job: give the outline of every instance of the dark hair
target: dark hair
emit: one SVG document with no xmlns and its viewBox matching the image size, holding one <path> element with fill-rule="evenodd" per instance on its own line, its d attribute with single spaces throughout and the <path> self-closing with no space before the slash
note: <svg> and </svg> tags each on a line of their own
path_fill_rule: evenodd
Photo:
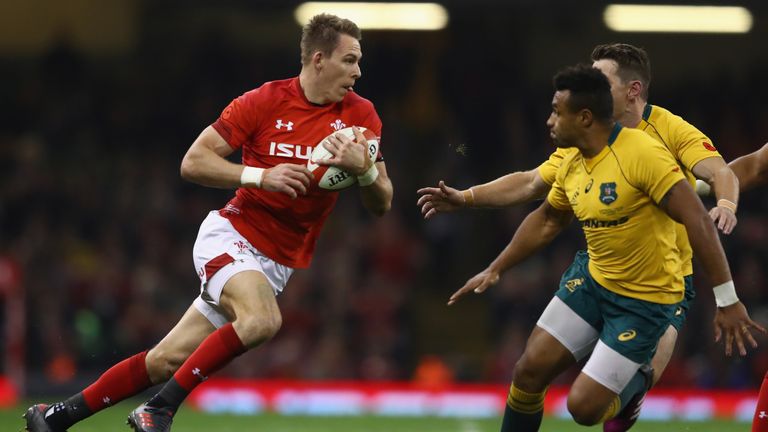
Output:
<svg viewBox="0 0 768 432">
<path fill-rule="evenodd" d="M 353 37 L 358 40 L 362 39 L 361 31 L 357 25 L 352 21 L 329 14 L 318 14 L 311 18 L 309 22 L 303 27 L 300 45 L 301 49 L 301 58 L 302 64 L 308 64 L 314 52 L 319 50 L 329 57 L 338 44 L 340 34 L 345 34 Z"/>
<path fill-rule="evenodd" d="M 646 52 L 644 49 L 629 44 L 615 43 L 610 44 L 606 44 L 595 46 L 590 58 L 594 61 L 605 59 L 616 61 L 618 68 L 617 73 L 623 82 L 638 80 L 643 84 L 643 90 L 641 95 L 646 101 L 648 98 L 648 93 L 651 81 L 651 70 L 650 61 Z"/>
<path fill-rule="evenodd" d="M 563 69 L 554 76 L 553 83 L 556 91 L 570 90 L 570 94 L 567 103 L 569 109 L 574 112 L 584 109 L 591 111 L 595 119 L 606 123 L 612 121 L 613 109 L 613 100 L 611 94 L 610 84 L 606 76 L 600 70 L 587 65 L 581 64 Z"/>
</svg>

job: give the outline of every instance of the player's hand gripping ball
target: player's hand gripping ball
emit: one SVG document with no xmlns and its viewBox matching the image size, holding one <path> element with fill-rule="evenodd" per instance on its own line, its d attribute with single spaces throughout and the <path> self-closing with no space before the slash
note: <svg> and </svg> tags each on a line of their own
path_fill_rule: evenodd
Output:
<svg viewBox="0 0 768 432">
<path fill-rule="evenodd" d="M 313 175 L 321 189 L 337 191 L 353 186 L 357 183 L 357 177 L 348 173 L 341 169 L 334 166 L 322 166 L 315 163 L 320 160 L 331 158 L 333 155 L 325 148 L 324 144 L 330 136 L 337 134 L 343 134 L 352 140 L 355 140 L 355 135 L 352 127 L 348 127 L 334 132 L 322 140 L 315 146 L 307 163 L 307 167 Z M 369 157 L 374 163 L 378 153 L 379 141 L 375 134 L 371 131 L 363 127 L 357 127 L 362 133 L 367 141 L 367 152 Z"/>
</svg>

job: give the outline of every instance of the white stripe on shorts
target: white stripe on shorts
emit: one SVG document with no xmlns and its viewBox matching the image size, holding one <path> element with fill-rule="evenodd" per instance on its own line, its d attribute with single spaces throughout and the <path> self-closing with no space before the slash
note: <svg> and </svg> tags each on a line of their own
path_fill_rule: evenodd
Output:
<svg viewBox="0 0 768 432">
<path fill-rule="evenodd" d="M 538 320 L 537 325 L 546 331 L 554 337 L 573 354 L 574 358 L 578 361 L 585 357 L 593 348 L 598 338 L 599 332 L 595 329 L 575 312 L 556 295 L 550 302 Z"/>
<path fill-rule="evenodd" d="M 625 357 L 602 342 L 598 341 L 593 353 L 587 363 L 581 371 L 618 395 L 624 389 L 637 372 L 641 365 Z"/>
</svg>

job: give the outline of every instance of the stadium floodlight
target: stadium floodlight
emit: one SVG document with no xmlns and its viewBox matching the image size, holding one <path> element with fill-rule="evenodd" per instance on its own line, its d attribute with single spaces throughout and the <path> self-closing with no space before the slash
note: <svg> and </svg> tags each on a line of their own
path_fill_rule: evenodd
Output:
<svg viewBox="0 0 768 432">
<path fill-rule="evenodd" d="M 753 22 L 752 14 L 747 8 L 736 6 L 693 6 L 671 5 L 648 5 L 615 4 L 606 6 L 603 16 L 605 24 L 609 29 L 619 32 L 654 32 L 683 33 L 746 33 L 751 30 Z"/>
<path fill-rule="evenodd" d="M 444 28 L 448 21 L 448 12 L 442 5 L 435 3 L 393 3 L 357 2 L 305 2 L 297 7 L 294 13 L 295 18 L 300 25 L 306 24 L 312 16 L 321 13 L 329 13 L 352 20 L 362 29 L 393 30 L 439 30 Z"/>
</svg>

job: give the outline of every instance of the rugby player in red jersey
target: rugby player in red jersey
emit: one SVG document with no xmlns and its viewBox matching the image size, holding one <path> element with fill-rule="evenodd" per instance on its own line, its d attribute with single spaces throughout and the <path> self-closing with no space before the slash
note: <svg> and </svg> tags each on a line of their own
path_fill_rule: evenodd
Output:
<svg viewBox="0 0 768 432">
<path fill-rule="evenodd" d="M 83 391 L 53 405 L 35 404 L 24 413 L 28 432 L 58 432 L 99 411 L 156 384 L 166 383 L 156 395 L 130 413 L 128 423 L 134 430 L 144 432 L 170 431 L 173 416 L 184 399 L 195 387 L 240 354 L 272 338 L 281 327 L 281 316 L 275 297 L 283 289 L 294 270 L 309 265 L 320 230 L 336 202 L 337 193 L 320 190 L 306 164 L 313 147 L 329 134 L 348 126 L 362 126 L 381 136 L 381 122 L 372 103 L 353 92 L 353 85 L 361 76 L 359 64 L 361 58 L 360 31 L 354 22 L 327 14 L 316 15 L 303 29 L 301 44 L 302 67 L 299 77 L 266 83 L 232 101 L 213 124 L 205 129 L 190 147 L 181 164 L 182 178 L 208 187 L 237 188 L 236 196 L 220 210 L 211 212 L 202 223 L 193 251 L 194 264 L 201 281 L 201 293 L 172 330 L 155 347 L 119 362 Z M 340 135 L 330 138 L 327 148 L 334 156 L 318 163 L 335 166 L 357 177 L 363 205 L 378 216 L 390 209 L 393 189 L 380 154 L 374 163 L 367 155 L 367 141 L 357 129 L 355 141 Z M 242 150 L 242 164 L 231 163 L 225 158 L 236 150 Z"/>
<path fill-rule="evenodd" d="M 740 157 L 730 162 L 728 165 L 738 177 L 741 191 L 743 192 L 759 186 L 768 184 L 768 144 L 764 144 L 761 148 L 754 152 Z M 760 388 L 752 424 L 752 432 L 768 432 L 768 373 L 766 373 Z M 704 194 L 709 194 L 709 185 L 705 185 L 707 190 Z M 701 191 L 697 182 L 697 192 Z"/>
</svg>

